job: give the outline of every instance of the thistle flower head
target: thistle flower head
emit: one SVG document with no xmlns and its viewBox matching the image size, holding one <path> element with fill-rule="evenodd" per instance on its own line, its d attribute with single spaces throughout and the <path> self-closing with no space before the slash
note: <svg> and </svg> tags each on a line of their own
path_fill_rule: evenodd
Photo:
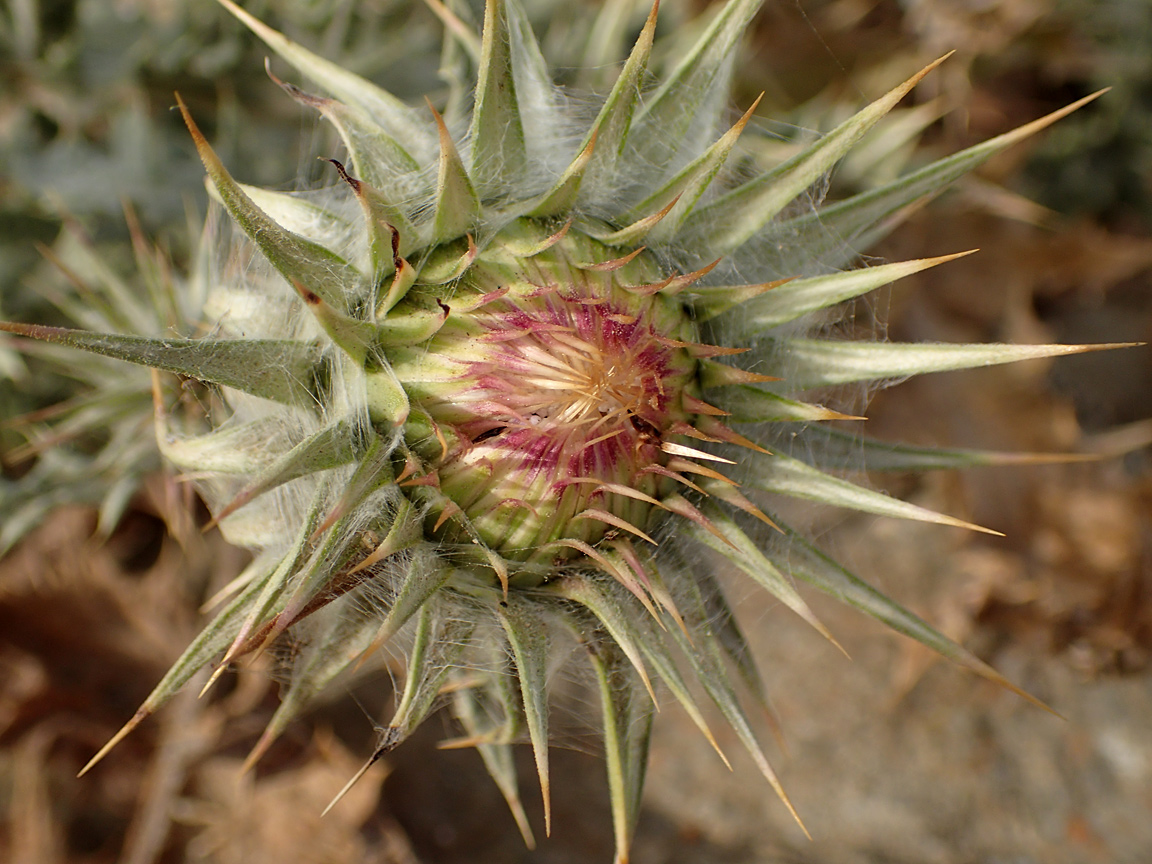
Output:
<svg viewBox="0 0 1152 864">
<path fill-rule="evenodd" d="M 625 861 L 638 805 L 656 689 L 661 684 L 714 742 L 689 680 L 698 682 L 787 804 L 737 695 L 738 683 L 766 708 L 765 695 L 713 568 L 684 564 L 690 543 L 717 554 L 826 634 L 793 584 L 795 576 L 850 603 L 993 680 L 1007 682 L 972 655 L 834 563 L 767 511 L 774 493 L 890 516 L 977 527 L 873 492 L 825 470 L 840 466 L 847 436 L 820 423 L 845 416 L 802 397 L 822 387 L 1070 353 L 1080 346 L 908 345 L 838 341 L 821 328 L 837 304 L 956 256 L 843 270 L 893 216 L 1081 103 L 838 204 L 816 209 L 804 195 L 932 69 L 930 65 L 785 162 L 754 170 L 733 155 L 756 106 L 723 131 L 732 59 L 759 0 L 731 0 L 711 14 L 694 43 L 646 89 L 658 14 L 655 5 L 595 114 L 585 119 L 552 79 L 519 0 L 488 0 L 478 35 L 453 7 L 432 4 L 447 24 L 444 71 L 451 85 L 442 109 L 415 107 L 296 45 L 227 0 L 219 0 L 324 95 L 279 82 L 288 95 L 325 116 L 343 141 L 328 189 L 289 195 L 245 186 L 231 176 L 180 102 L 215 196 L 244 236 L 220 251 L 199 323 L 187 322 L 187 338 L 147 338 L 4 324 L 5 329 L 166 370 L 212 385 L 213 397 L 175 411 L 158 386 L 156 420 L 160 449 L 170 462 L 194 476 L 227 537 L 259 552 L 219 612 L 110 746 L 210 663 L 218 670 L 269 645 L 288 629 L 305 634 L 282 702 L 253 758 L 330 682 L 385 644 L 407 652 L 407 677 L 376 756 L 398 745 L 448 693 L 468 745 L 476 746 L 530 843 L 509 747 L 525 737 L 533 748 L 548 814 L 548 671 L 556 644 L 580 643 L 599 685 L 618 854 Z M 998 454 L 920 450 L 851 438 L 876 468 L 931 468 L 1005 461 Z M 627 31 L 626 3 L 606 2 L 592 33 L 612 45 Z M 773 447 L 784 436 L 806 439 L 803 462 Z"/>
</svg>

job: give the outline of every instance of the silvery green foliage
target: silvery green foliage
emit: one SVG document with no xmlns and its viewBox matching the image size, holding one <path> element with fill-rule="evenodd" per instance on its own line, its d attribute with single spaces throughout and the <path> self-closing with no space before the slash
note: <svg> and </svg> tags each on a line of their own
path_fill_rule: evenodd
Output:
<svg viewBox="0 0 1152 864">
<path fill-rule="evenodd" d="M 741 148 L 755 105 L 730 126 L 727 97 L 733 62 L 760 0 L 732 0 L 658 39 L 655 5 L 635 36 L 631 2 L 605 2 L 577 52 L 599 97 L 556 86 L 521 0 L 488 0 L 478 33 L 465 9 L 434 4 L 446 25 L 439 107 L 413 105 L 291 41 L 228 0 L 219 0 L 321 95 L 275 78 L 290 98 L 321 113 L 343 141 L 330 186 L 302 194 L 274 192 L 237 182 L 179 101 L 215 196 L 237 228 L 213 227 L 200 312 L 162 335 L 3 324 L 8 332 L 169 372 L 207 385 L 196 401 L 157 395 L 157 440 L 166 460 L 194 478 L 226 537 L 257 552 L 210 623 L 109 747 L 209 664 L 220 671 L 292 630 L 300 647 L 282 701 L 253 759 L 326 687 L 382 647 L 407 656 L 407 674 L 374 759 L 401 743 L 447 695 L 469 745 L 476 747 L 531 844 L 509 748 L 526 739 L 533 749 L 549 823 L 548 680 L 555 658 L 577 644 L 599 688 L 618 860 L 626 861 L 645 772 L 648 733 L 658 692 L 670 694 L 714 743 L 696 692 L 712 701 L 790 810 L 738 693 L 768 709 L 763 687 L 715 572 L 717 561 L 751 579 L 828 636 L 793 583 L 805 580 L 993 680 L 1008 683 L 971 654 L 839 566 L 770 512 L 779 496 L 965 528 L 978 527 L 872 491 L 834 473 L 854 451 L 879 468 L 920 469 L 1004 462 L 1001 454 L 918 450 L 847 436 L 826 423 L 847 418 L 813 400 L 824 388 L 1085 351 L 1082 346 L 897 344 L 845 341 L 835 336 L 838 305 L 957 255 L 852 269 L 856 249 L 911 206 L 1080 104 L 834 204 L 819 206 L 809 193 L 936 63 L 776 164 L 755 167 L 764 153 Z M 774 445 L 802 439 L 796 459 Z"/>
</svg>

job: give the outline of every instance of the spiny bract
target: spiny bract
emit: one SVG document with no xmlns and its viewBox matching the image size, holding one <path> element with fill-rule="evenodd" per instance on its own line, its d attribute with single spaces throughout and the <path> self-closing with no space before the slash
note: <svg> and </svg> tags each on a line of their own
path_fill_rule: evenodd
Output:
<svg viewBox="0 0 1152 864">
<path fill-rule="evenodd" d="M 245 235 L 231 240 L 210 226 L 216 272 L 189 338 L 153 338 L 8 324 L 6 330 L 173 372 L 211 387 L 173 409 L 157 376 L 155 425 L 162 454 L 196 479 L 226 537 L 259 551 L 220 611 L 109 747 L 210 663 L 219 672 L 293 628 L 298 648 L 280 708 L 252 754 L 253 761 L 330 681 L 382 646 L 407 655 L 407 678 L 375 758 L 403 741 L 444 697 L 499 786 L 529 844 L 532 836 L 517 790 L 510 745 L 526 737 L 533 747 L 548 819 L 548 679 L 558 649 L 579 644 L 598 684 L 619 862 L 626 860 L 641 791 L 657 685 L 670 692 L 712 741 L 694 691 L 707 693 L 787 805 L 737 695 L 740 688 L 766 709 L 766 696 L 712 566 L 688 566 L 700 545 L 726 560 L 826 634 L 792 583 L 802 578 L 995 681 L 1006 682 L 979 660 L 837 565 L 740 491 L 745 488 L 886 515 L 974 527 L 849 483 L 823 470 L 861 451 L 869 468 L 916 469 L 982 464 L 1011 457 L 965 451 L 926 451 L 869 441 L 819 425 L 845 415 L 795 398 L 805 390 L 1070 353 L 1079 347 L 860 343 L 835 339 L 833 306 L 955 256 L 843 270 L 898 213 L 1081 103 L 835 205 L 818 208 L 806 194 L 933 66 L 924 70 L 788 160 L 765 170 L 733 150 L 756 105 L 726 132 L 721 129 L 735 52 L 760 0 L 733 0 L 709 13 L 652 88 L 647 77 L 658 17 L 654 5 L 614 83 L 594 108 L 554 84 L 519 0 L 488 0 L 479 37 L 462 10 L 429 2 L 446 23 L 444 112 L 409 105 L 286 39 L 227 0 L 219 1 L 327 96 L 280 84 L 292 98 L 319 111 L 337 130 L 348 155 L 333 163 L 335 185 L 315 193 L 285 194 L 244 186 L 233 179 L 179 103 L 217 197 Z M 623 44 L 632 3 L 606 2 L 588 36 L 590 47 Z M 784 435 L 804 438 L 800 460 L 772 450 Z"/>
</svg>

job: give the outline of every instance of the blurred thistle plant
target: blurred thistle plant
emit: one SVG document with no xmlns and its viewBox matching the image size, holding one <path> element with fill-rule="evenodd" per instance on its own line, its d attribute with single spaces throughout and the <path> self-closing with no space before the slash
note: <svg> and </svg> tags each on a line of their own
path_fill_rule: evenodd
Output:
<svg viewBox="0 0 1152 864">
<path fill-rule="evenodd" d="M 511 747 L 525 738 L 532 744 L 549 828 L 549 676 L 559 657 L 578 645 L 598 683 L 618 860 L 626 861 L 639 804 L 658 686 L 668 691 L 716 747 L 696 694 L 706 693 L 791 811 L 738 693 L 769 712 L 766 694 L 713 565 L 718 560 L 743 573 L 830 638 L 794 586 L 796 578 L 838 597 L 995 682 L 1016 689 L 983 662 L 835 563 L 742 490 L 796 498 L 882 515 L 987 530 L 866 489 L 832 473 L 862 458 L 869 469 L 922 470 L 1043 458 L 889 445 L 830 427 L 826 421 L 859 420 L 802 398 L 806 391 L 1073 353 L 1102 346 L 891 344 L 837 338 L 840 304 L 959 255 L 848 269 L 859 248 L 891 227 L 902 212 L 1090 99 L 834 204 L 822 205 L 809 193 L 939 60 L 781 162 L 759 169 L 765 148 L 741 149 L 755 103 L 725 132 L 729 79 L 742 36 L 760 0 L 731 0 L 658 40 L 655 4 L 614 80 L 600 77 L 632 29 L 630 0 L 604 3 L 584 33 L 574 82 L 608 92 L 596 100 L 556 85 L 520 0 L 487 0 L 479 34 L 462 6 L 428 2 L 445 23 L 442 110 L 415 107 L 291 41 L 228 0 L 219 1 L 325 95 L 313 95 L 272 76 L 292 99 L 323 114 L 344 142 L 346 164 L 331 158 L 335 183 L 312 192 L 278 193 L 236 182 L 177 98 L 217 199 L 239 231 L 210 217 L 192 291 L 181 301 L 153 293 L 155 309 L 140 316 L 75 316 L 109 333 L 20 324 L 0 324 L 8 332 L 177 374 L 152 377 L 156 436 L 162 456 L 196 482 L 227 539 L 257 551 L 252 563 L 221 597 L 222 609 L 93 763 L 209 664 L 217 677 L 235 661 L 266 649 L 291 628 L 298 645 L 280 707 L 251 754 L 250 763 L 332 682 L 384 646 L 408 664 L 396 707 L 370 763 L 399 744 L 445 699 L 497 783 L 529 845 L 533 837 L 520 800 Z"/>
</svg>

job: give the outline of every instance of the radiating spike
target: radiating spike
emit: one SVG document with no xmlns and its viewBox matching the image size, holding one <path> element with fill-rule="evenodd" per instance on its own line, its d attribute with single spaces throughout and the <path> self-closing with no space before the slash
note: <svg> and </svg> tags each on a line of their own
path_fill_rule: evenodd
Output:
<svg viewBox="0 0 1152 864">
<path fill-rule="evenodd" d="M 641 246 L 627 255 L 606 261 L 595 261 L 584 263 L 574 263 L 573 266 L 579 269 L 597 272 L 612 272 L 620 269 L 624 267 L 637 257 L 644 252 L 646 247 Z"/>
<path fill-rule="evenodd" d="M 472 182 L 447 129 L 443 119 L 429 101 L 428 106 L 432 113 L 439 133 L 440 155 L 436 199 L 436 213 L 433 225 L 433 241 L 444 242 L 463 236 L 477 224 L 480 216 L 480 202 Z"/>
<path fill-rule="evenodd" d="M 412 617 L 426 608 L 451 575 L 453 569 L 435 561 L 431 556 L 414 555 L 396 597 L 371 641 L 358 658 L 356 668 L 360 667 L 369 657 L 396 635 Z"/>
<path fill-rule="evenodd" d="M 270 569 L 249 583 L 227 606 L 218 613 L 185 650 L 179 659 L 174 663 L 131 718 L 97 753 L 80 772 L 81 776 L 89 771 L 146 718 L 156 711 L 189 682 L 196 673 L 227 647 L 239 628 L 244 613 L 274 572 Z"/>
<path fill-rule="evenodd" d="M 795 277 L 791 277 L 758 284 L 723 286 L 711 286 L 697 287 L 691 292 L 694 317 L 699 321 L 707 321 L 741 304 L 790 282 Z"/>
<path fill-rule="evenodd" d="M 694 414 L 701 414 L 711 416 L 729 416 L 730 412 L 725 411 L 696 398 L 684 392 L 681 397 L 681 403 L 684 409 Z"/>
<path fill-rule="evenodd" d="M 658 702 L 643 661 L 642 642 L 635 632 L 636 622 L 604 586 L 595 583 L 584 575 L 571 573 L 554 580 L 545 586 L 545 590 L 584 606 L 601 623 L 624 653 L 643 682 L 653 705 L 658 708 Z M 621 584 L 620 591 L 625 590 Z"/>
<path fill-rule="evenodd" d="M 321 368 L 322 352 L 317 346 L 297 341 L 260 340 L 160 339 L 95 333 L 56 327 L 0 322 L 0 331 L 74 348 L 181 375 L 198 380 L 230 387 L 256 396 L 291 405 L 311 405 L 315 400 L 312 391 Z"/>
<path fill-rule="evenodd" d="M 339 309 L 346 309 L 348 300 L 363 293 L 364 277 L 349 263 L 328 249 L 306 238 L 286 230 L 259 208 L 234 180 L 197 126 L 181 97 L 176 94 L 177 103 L 203 163 L 225 206 L 235 221 L 287 281 L 301 281 L 308 289 Z"/>
<path fill-rule="evenodd" d="M 654 227 L 650 235 L 651 242 L 664 244 L 671 243 L 701 197 L 725 163 L 730 152 L 764 96 L 762 92 L 737 122 L 707 150 L 689 164 L 659 190 L 639 205 L 636 210 L 643 211 L 675 194 L 674 206 L 661 223 Z"/>
<path fill-rule="evenodd" d="M 360 572 L 399 552 L 404 551 L 418 544 L 422 538 L 419 521 L 414 515 L 414 508 L 406 498 L 401 498 L 391 526 L 383 541 L 378 544 L 372 552 L 349 571 L 350 575 Z"/>
<path fill-rule="evenodd" d="M 775 521 L 769 517 L 746 497 L 731 483 L 714 481 L 704 483 L 706 493 L 723 501 L 728 504 L 748 513 L 775 530 L 783 532 Z"/>
<path fill-rule="evenodd" d="M 356 456 L 353 431 L 347 423 L 342 421 L 324 427 L 306 438 L 262 469 L 229 503 L 215 514 L 204 528 L 205 533 L 233 513 L 257 497 L 285 483 L 303 476 L 349 464 Z"/>
<path fill-rule="evenodd" d="M 756 468 L 745 481 L 746 485 L 794 498 L 816 501 L 825 504 L 885 516 L 946 525 L 1003 537 L 1000 532 L 930 510 L 882 493 L 867 489 L 823 472 L 796 459 L 780 454 L 776 454 L 757 463 Z"/>
<path fill-rule="evenodd" d="M 682 234 L 715 254 L 728 254 L 755 236 L 794 199 L 834 166 L 856 142 L 901 100 L 918 82 L 951 55 L 945 55 L 859 112 L 800 153 L 773 169 L 695 211 L 684 224 Z"/>
<path fill-rule="evenodd" d="M 621 653 L 609 644 L 599 642 L 588 646 L 588 655 L 599 684 L 602 711 L 606 762 L 615 838 L 616 856 L 614 864 L 626 864 L 638 816 L 648 753 L 649 736 L 653 714 L 651 705 L 644 700 L 635 674 Z"/>
<path fill-rule="evenodd" d="M 468 138 L 471 144 L 469 174 L 480 197 L 488 197 L 510 187 L 512 177 L 523 171 L 527 161 L 525 138 L 512 64 L 506 6 L 511 0 L 486 0 L 480 58 L 471 125 Z"/>
<path fill-rule="evenodd" d="M 705 504 L 707 518 L 714 527 L 709 533 L 724 540 L 725 546 L 717 545 L 713 540 L 698 531 L 693 531 L 699 539 L 722 555 L 797 614 L 847 657 L 847 652 L 815 615 L 797 591 L 787 573 L 778 569 L 759 547 L 735 521 L 715 505 Z"/>
<path fill-rule="evenodd" d="M 352 776 L 328 804 L 321 813 L 321 817 L 326 816 L 347 794 L 363 777 L 367 772 L 379 759 L 384 753 L 378 750 L 370 757 L 356 773 Z"/>
<path fill-rule="evenodd" d="M 402 212 L 388 204 L 374 187 L 348 174 L 343 164 L 335 159 L 328 159 L 343 180 L 353 192 L 362 209 L 373 271 L 372 283 L 378 285 L 391 273 L 399 271 L 406 263 L 401 255 L 403 239 L 407 239 L 409 249 L 418 238 L 415 230 Z"/>
<path fill-rule="evenodd" d="M 671 442 L 662 442 L 661 449 L 665 452 L 671 455 L 711 461 L 727 464 L 737 464 L 732 460 L 682 445 Z"/>
<path fill-rule="evenodd" d="M 684 636 L 677 631 L 671 631 L 677 637 L 684 652 L 692 663 L 697 677 L 714 703 L 720 710 L 753 759 L 759 769 L 806 836 L 812 838 L 766 757 L 753 731 L 745 713 L 728 680 L 728 676 L 722 664 L 711 662 L 692 646 Z"/>
<path fill-rule="evenodd" d="M 639 111 L 629 138 L 629 145 L 637 147 L 645 164 L 665 165 L 673 161 L 682 148 L 702 150 L 700 134 L 709 134 L 718 124 L 728 101 L 716 97 L 718 93 L 727 93 L 734 54 L 750 20 L 762 5 L 762 0 L 731 0 L 722 7 L 688 50 L 683 52 L 680 62 L 664 77 L 656 92 L 646 99 Z"/>
<path fill-rule="evenodd" d="M 789 399 L 761 388 L 745 385 L 726 388 L 718 399 L 730 413 L 732 422 L 802 422 L 838 420 L 864 420 L 864 417 L 844 414 L 822 406 Z"/>
<path fill-rule="evenodd" d="M 1041 118 L 921 168 L 879 188 L 860 193 L 845 200 L 820 208 L 818 212 L 783 221 L 771 228 L 762 254 L 758 256 L 764 264 L 783 272 L 794 270 L 802 261 L 785 255 L 778 249 L 776 237 L 787 237 L 789 249 L 803 250 L 803 261 L 820 260 L 832 266 L 844 266 L 858 257 L 859 249 L 867 247 L 888 232 L 896 221 L 890 217 L 924 202 L 996 154 L 1038 132 L 1103 95 L 1105 88 Z"/>
<path fill-rule="evenodd" d="M 626 520 L 598 508 L 587 508 L 573 517 L 573 521 L 580 519 L 594 519 L 624 530 L 653 544 L 658 545 L 656 540 Z"/>
<path fill-rule="evenodd" d="M 385 217 L 386 221 L 400 229 L 413 242 L 416 238 L 416 233 L 407 213 L 398 201 L 390 197 L 400 190 L 410 190 L 422 168 L 401 145 L 360 109 L 329 98 L 316 96 L 280 79 L 273 73 L 266 58 L 265 68 L 269 78 L 297 102 L 319 112 L 336 130 L 348 151 L 354 173 L 374 190 L 374 205 Z"/>
<path fill-rule="evenodd" d="M 923 471 L 967 468 L 985 466 L 1064 464 L 1098 460 L 1103 456 L 1095 453 L 1064 453 L 1010 452 L 952 448 L 922 447 L 880 440 L 825 427 L 811 427 L 804 431 L 805 448 L 797 449 L 797 457 L 808 462 L 807 451 L 811 449 L 812 463 L 826 469 L 833 468 L 875 471 Z"/>
<path fill-rule="evenodd" d="M 744 384 L 765 383 L 782 380 L 776 376 L 770 376 L 726 365 L 712 360 L 704 359 L 700 361 L 698 377 L 702 387 L 706 389 Z"/>
<path fill-rule="evenodd" d="M 794 280 L 741 305 L 732 318 L 738 333 L 733 337 L 739 340 L 751 338 L 772 328 L 797 319 L 806 314 L 824 309 L 846 300 L 862 295 L 910 275 L 971 254 L 977 249 L 954 254 L 862 268 L 806 279 Z"/>
<path fill-rule="evenodd" d="M 687 274 L 674 274 L 661 282 L 642 285 L 626 285 L 622 287 L 633 293 L 645 296 L 659 292 L 667 296 L 674 296 L 710 272 L 719 264 L 721 259 L 718 259 L 712 263 Z"/>
<path fill-rule="evenodd" d="M 791 339 L 780 342 L 781 349 L 787 354 L 789 365 L 788 381 L 794 388 L 803 389 L 861 381 L 906 377 L 936 372 L 985 367 L 1022 361 L 1138 346 L 1143 343 L 1118 343 L 1083 345 L 1044 344 L 1014 344 L 877 343 L 802 339 Z"/>
<path fill-rule="evenodd" d="M 547 625 L 533 604 L 513 594 L 498 607 L 501 624 L 512 648 L 527 723 L 542 793 L 546 836 L 551 834 L 551 806 L 548 753 L 548 699 L 547 676 L 549 642 Z"/>
<path fill-rule="evenodd" d="M 596 129 L 594 128 L 587 141 L 550 190 L 544 194 L 540 200 L 532 206 L 527 215 L 538 218 L 545 218 L 571 211 L 578 195 L 585 172 L 591 160 L 597 141 Z"/>
<path fill-rule="evenodd" d="M 371 323 L 358 320 L 337 311 L 320 296 L 308 289 L 297 280 L 293 279 L 291 283 L 309 311 L 336 345 L 340 348 L 359 366 L 365 365 L 369 352 L 374 348 L 376 329 Z"/>
<path fill-rule="evenodd" d="M 660 0 L 654 0 L 651 10 L 628 58 L 582 145 L 581 150 L 585 150 L 594 139 L 597 143 L 590 162 L 583 172 L 584 182 L 581 187 L 582 198 L 589 199 L 611 191 L 606 188 L 616 174 L 618 160 L 627 140 L 634 111 L 653 44 Z"/>
<path fill-rule="evenodd" d="M 730 545 L 735 549 L 735 544 L 719 530 L 712 520 L 707 517 L 698 509 L 679 494 L 672 494 L 664 497 L 661 502 L 666 509 L 683 517 L 691 523 L 700 527 L 724 543 Z"/>
<path fill-rule="evenodd" d="M 632 245 L 643 240 L 672 209 L 676 203 L 676 198 L 661 209 L 617 230 L 605 233 L 600 232 L 590 226 L 586 232 L 606 245 L 613 247 Z"/>
<path fill-rule="evenodd" d="M 697 419 L 697 423 L 701 431 L 721 441 L 755 451 L 762 454 L 771 455 L 770 451 L 753 441 L 732 430 L 725 424 L 710 416 Z"/>
</svg>

